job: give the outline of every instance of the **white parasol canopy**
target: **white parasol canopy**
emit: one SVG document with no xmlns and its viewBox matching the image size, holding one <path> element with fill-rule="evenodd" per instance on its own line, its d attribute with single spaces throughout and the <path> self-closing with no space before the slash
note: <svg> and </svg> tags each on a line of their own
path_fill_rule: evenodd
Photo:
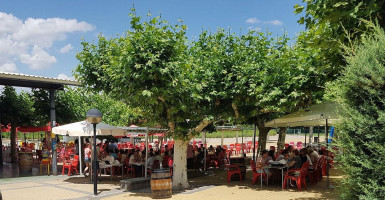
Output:
<svg viewBox="0 0 385 200">
<path fill-rule="evenodd" d="M 91 124 L 86 120 L 78 122 L 77 122 L 60 126 L 52 128 L 52 133 L 60 135 L 73 136 L 86 136 L 90 137 L 93 136 L 93 125 Z M 97 136 L 102 135 L 107 135 L 118 136 L 125 135 L 126 131 L 121 128 L 106 124 L 102 122 L 101 122 L 96 125 L 96 134 Z"/>
</svg>

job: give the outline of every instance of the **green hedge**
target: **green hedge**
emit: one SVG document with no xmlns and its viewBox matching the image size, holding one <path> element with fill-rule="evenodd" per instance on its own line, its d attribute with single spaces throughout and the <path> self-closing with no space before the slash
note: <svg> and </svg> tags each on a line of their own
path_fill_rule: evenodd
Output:
<svg viewBox="0 0 385 200">
<path fill-rule="evenodd" d="M 385 33 L 381 28 L 375 27 L 375 34 L 363 40 L 362 44 L 354 47 L 354 53 L 347 58 L 348 64 L 342 76 L 338 81 L 336 92 L 336 98 L 341 104 L 342 108 L 341 113 L 343 117 L 342 123 L 338 126 L 339 134 L 338 145 L 343 148 L 343 153 L 339 158 L 341 169 L 348 175 L 343 179 L 340 199 L 366 199 L 370 200 L 379 199 L 385 199 L 385 93 Z"/>
</svg>

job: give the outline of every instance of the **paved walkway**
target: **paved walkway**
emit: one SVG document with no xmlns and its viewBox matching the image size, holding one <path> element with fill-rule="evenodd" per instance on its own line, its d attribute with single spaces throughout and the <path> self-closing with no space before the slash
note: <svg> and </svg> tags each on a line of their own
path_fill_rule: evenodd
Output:
<svg viewBox="0 0 385 200">
<path fill-rule="evenodd" d="M 109 176 L 103 177 L 98 186 L 98 195 L 96 198 L 93 194 L 93 185 L 88 178 L 81 176 L 71 176 L 71 179 L 66 175 L 61 175 L 57 176 L 36 176 L 30 177 L 8 178 L 0 179 L 0 190 L 2 193 L 3 199 L 22 200 L 46 200 L 44 199 L 51 200 L 57 199 L 64 200 L 73 200 L 100 199 L 106 197 L 122 194 L 123 192 L 118 184 L 118 180 L 109 180 Z"/>
</svg>

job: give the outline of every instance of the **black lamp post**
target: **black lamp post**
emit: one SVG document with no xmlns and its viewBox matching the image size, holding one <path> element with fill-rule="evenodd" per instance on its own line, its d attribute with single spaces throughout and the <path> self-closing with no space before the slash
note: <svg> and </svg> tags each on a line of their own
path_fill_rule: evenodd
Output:
<svg viewBox="0 0 385 200">
<path fill-rule="evenodd" d="M 86 117 L 88 121 L 92 124 L 93 124 L 94 135 L 93 136 L 93 155 L 94 155 L 92 159 L 93 180 L 94 182 L 94 195 L 97 195 L 97 161 L 96 142 L 96 125 L 102 121 L 102 113 L 97 109 L 91 109 L 87 111 Z"/>
</svg>

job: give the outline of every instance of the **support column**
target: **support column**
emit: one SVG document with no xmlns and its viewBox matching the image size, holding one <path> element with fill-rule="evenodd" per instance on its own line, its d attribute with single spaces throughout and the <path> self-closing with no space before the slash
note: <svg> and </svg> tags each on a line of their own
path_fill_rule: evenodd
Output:
<svg viewBox="0 0 385 200">
<path fill-rule="evenodd" d="M 52 128 L 54 128 L 56 123 L 56 117 L 55 98 L 55 91 L 54 89 L 50 89 L 49 93 L 50 95 L 50 112 L 51 130 L 51 135 L 52 133 Z M 57 146 L 56 142 L 58 137 L 56 134 L 54 138 L 52 138 L 52 174 L 56 176 L 57 174 L 57 149 L 56 151 Z"/>
</svg>

